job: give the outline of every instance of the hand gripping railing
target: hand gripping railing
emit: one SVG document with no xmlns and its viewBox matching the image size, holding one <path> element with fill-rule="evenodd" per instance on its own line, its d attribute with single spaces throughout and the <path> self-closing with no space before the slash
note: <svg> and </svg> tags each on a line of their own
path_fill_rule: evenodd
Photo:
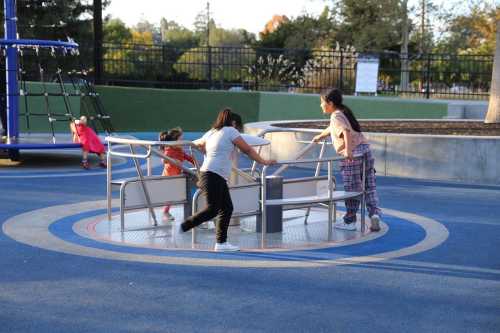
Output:
<svg viewBox="0 0 500 333">
<path fill-rule="evenodd" d="M 355 155 L 354 159 L 362 159 L 362 187 L 361 192 L 342 192 L 341 195 L 334 195 L 334 187 L 333 162 L 343 160 L 346 158 L 338 156 L 326 158 L 307 159 L 299 160 L 285 160 L 279 161 L 274 165 L 292 165 L 310 163 L 327 163 L 328 181 L 328 196 L 325 197 L 321 196 L 312 197 L 294 198 L 293 203 L 295 204 L 303 198 L 303 203 L 324 202 L 328 202 L 328 242 L 332 237 L 332 222 L 334 218 L 333 213 L 333 202 L 356 197 L 361 197 L 361 232 L 365 231 L 365 171 L 366 163 L 364 155 Z M 261 175 L 261 221 L 262 225 L 261 230 L 261 247 L 266 248 L 267 215 L 266 217 L 268 201 L 275 205 L 280 205 L 284 206 L 293 202 L 284 198 L 280 200 L 266 199 L 267 195 L 266 190 L 267 172 L 270 166 L 264 166 Z"/>
<path fill-rule="evenodd" d="M 144 176 L 140 164 L 139 159 L 146 159 L 147 163 L 147 174 L 151 177 L 151 156 L 154 155 L 166 160 L 170 163 L 176 165 L 188 174 L 197 178 L 199 171 L 198 164 L 193 156 L 195 163 L 195 171 L 189 168 L 185 167 L 182 163 L 177 160 L 165 155 L 160 149 L 160 147 L 169 146 L 187 146 L 191 150 L 197 147 L 192 141 L 174 141 L 168 142 L 122 138 L 114 136 L 108 136 L 104 139 L 108 142 L 107 161 L 107 206 L 108 220 L 111 220 L 112 182 L 112 156 L 116 156 L 130 158 L 133 160 L 135 168 L 139 178 L 148 209 L 153 219 L 155 227 L 157 224 L 157 219 L 153 208 L 151 202 L 147 185 L 144 181 Z M 130 152 L 116 150 L 117 145 L 119 147 L 128 146 Z M 143 147 L 146 151 L 143 153 L 136 153 L 136 147 Z M 123 226 L 123 216 L 122 218 L 122 228 Z"/>
</svg>

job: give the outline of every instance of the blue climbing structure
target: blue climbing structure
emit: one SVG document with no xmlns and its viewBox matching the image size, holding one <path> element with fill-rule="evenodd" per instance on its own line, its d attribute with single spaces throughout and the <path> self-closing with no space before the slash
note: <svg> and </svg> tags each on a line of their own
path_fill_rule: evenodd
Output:
<svg viewBox="0 0 500 333">
<path fill-rule="evenodd" d="M 89 100 L 94 110 L 85 112 L 91 122 L 99 121 L 105 131 L 109 133 L 113 131 L 109 117 L 104 111 L 98 95 L 91 84 L 86 78 L 86 70 L 73 70 L 70 79 L 75 87 L 75 92 L 69 94 L 65 89 L 65 81 L 62 77 L 62 71 L 59 67 L 55 76 L 61 89 L 59 96 L 64 99 L 67 111 L 63 115 L 51 113 L 48 100 L 56 94 L 47 91 L 45 87 L 44 70 L 40 64 L 40 73 L 44 91 L 40 93 L 30 93 L 25 87 L 25 81 L 21 81 L 23 76 L 23 68 L 19 66 L 19 58 L 26 49 L 33 50 L 38 56 L 39 50 L 48 50 L 53 56 L 58 51 L 65 55 L 78 55 L 78 44 L 72 40 L 64 41 L 29 39 L 22 39 L 18 37 L 17 24 L 18 23 L 16 0 L 4 0 L 4 23 L 5 31 L 4 38 L 0 40 L 0 48 L 4 49 L 5 63 L 5 79 L 6 85 L 5 89 L 6 103 L 6 119 L 3 118 L 5 135 L 0 142 L 0 149 L 7 150 L 11 159 L 18 159 L 20 150 L 29 149 L 54 149 L 79 148 L 81 144 L 72 142 L 67 135 L 62 139 L 56 139 L 54 128 L 54 122 L 62 120 L 70 122 L 76 118 L 68 105 L 68 97 L 87 98 L 87 105 Z M 21 95 L 24 98 L 31 97 L 43 97 L 45 101 L 45 109 L 51 133 L 47 135 L 34 135 L 24 136 L 20 132 L 19 120 L 20 99 Z M 26 118 L 30 117 L 30 112 L 26 110 Z M 79 83 L 79 87 L 75 86 L 75 81 Z M 25 103 L 26 108 L 29 103 Z"/>
</svg>

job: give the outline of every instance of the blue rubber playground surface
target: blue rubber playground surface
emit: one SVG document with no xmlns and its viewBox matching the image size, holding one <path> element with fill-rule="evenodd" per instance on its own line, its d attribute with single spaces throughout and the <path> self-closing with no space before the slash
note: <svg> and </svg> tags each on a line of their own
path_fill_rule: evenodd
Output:
<svg viewBox="0 0 500 333">
<path fill-rule="evenodd" d="M 95 166 L 88 172 L 79 168 L 79 151 L 69 152 L 30 152 L 25 155 L 27 163 L 18 167 L 0 167 L 0 268 L 0 332 L 347 332 L 500 332 L 500 187 L 385 177 L 377 177 L 377 184 L 387 233 L 363 242 L 328 248 L 278 252 L 247 252 L 224 254 L 202 251 L 180 251 L 122 246 L 84 237 L 74 231 L 79 221 L 106 213 L 102 204 L 106 197 L 105 171 Z M 134 176 L 130 163 L 116 166 L 123 176 Z M 152 134 L 144 134 L 142 138 L 150 138 Z M 197 133 L 186 136 L 192 140 Z"/>
</svg>

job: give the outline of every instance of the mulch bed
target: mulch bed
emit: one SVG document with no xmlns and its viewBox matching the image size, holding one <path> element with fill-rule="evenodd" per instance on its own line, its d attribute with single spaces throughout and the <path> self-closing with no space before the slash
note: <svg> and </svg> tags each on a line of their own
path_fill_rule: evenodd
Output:
<svg viewBox="0 0 500 333">
<path fill-rule="evenodd" d="M 500 136 L 500 123 L 494 124 L 486 124 L 480 121 L 401 121 L 380 121 L 360 121 L 363 132 L 391 133 L 412 134 L 454 135 L 479 136 Z M 297 128 L 325 129 L 328 125 L 328 121 L 320 121 L 316 122 L 297 122 L 281 124 L 274 124 L 272 125 L 278 127 Z"/>
</svg>

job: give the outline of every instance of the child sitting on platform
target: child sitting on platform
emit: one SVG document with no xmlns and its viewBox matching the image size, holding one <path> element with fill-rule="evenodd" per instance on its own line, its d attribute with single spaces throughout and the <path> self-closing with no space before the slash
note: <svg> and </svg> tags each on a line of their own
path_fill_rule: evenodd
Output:
<svg viewBox="0 0 500 333">
<path fill-rule="evenodd" d="M 100 160 L 99 166 L 106 169 L 105 154 L 105 147 L 101 142 L 99 138 L 92 128 L 87 126 L 87 116 L 81 116 L 79 120 L 74 120 L 74 122 L 70 122 L 70 130 L 71 128 L 73 142 L 77 143 L 81 143 L 82 147 L 82 167 L 85 169 L 89 169 L 90 167 L 88 160 L 88 156 L 89 152 L 97 154 Z"/>
<path fill-rule="evenodd" d="M 167 156 L 179 161 L 180 162 L 187 161 L 194 165 L 195 163 L 193 157 L 185 153 L 181 146 L 164 146 L 164 154 Z M 161 132 L 159 138 L 160 141 L 181 141 L 183 138 L 183 132 L 181 128 L 177 127 L 165 132 Z M 171 163 L 166 160 L 164 162 L 164 168 L 162 176 L 172 176 L 181 174 L 181 168 L 172 163 Z M 172 221 L 176 218 L 170 213 L 170 205 L 166 205 L 164 209 L 163 216 L 163 220 L 168 221 Z"/>
</svg>

